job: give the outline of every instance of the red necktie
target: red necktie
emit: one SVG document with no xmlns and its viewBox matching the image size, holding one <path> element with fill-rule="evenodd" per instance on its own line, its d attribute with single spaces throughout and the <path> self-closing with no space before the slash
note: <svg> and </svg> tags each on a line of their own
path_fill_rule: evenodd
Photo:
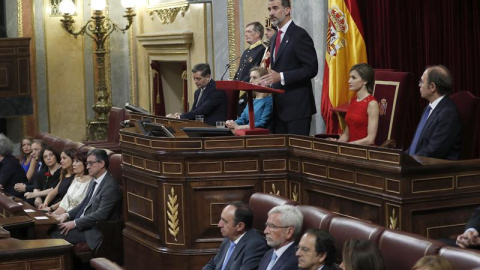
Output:
<svg viewBox="0 0 480 270">
<path fill-rule="evenodd" d="M 275 52 L 275 60 L 276 60 L 280 46 L 281 40 L 281 34 L 284 33 L 280 30 L 279 30 L 276 37 Z"/>
</svg>

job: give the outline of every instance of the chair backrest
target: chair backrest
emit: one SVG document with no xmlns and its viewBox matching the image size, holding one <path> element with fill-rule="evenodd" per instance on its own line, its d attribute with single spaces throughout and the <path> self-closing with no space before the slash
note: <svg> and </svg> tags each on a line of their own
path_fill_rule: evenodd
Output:
<svg viewBox="0 0 480 270">
<path fill-rule="evenodd" d="M 411 73 L 404 72 L 384 71 L 375 71 L 375 84 L 373 92 L 373 96 L 377 99 L 380 108 L 380 112 L 378 130 L 375 142 L 376 145 L 381 145 L 387 140 L 396 140 L 397 148 L 402 148 L 408 146 L 417 124 L 418 115 L 415 104 L 420 102 L 412 100 L 412 95 L 413 77 Z"/>
<path fill-rule="evenodd" d="M 384 227 L 380 226 L 354 219 L 336 216 L 332 218 L 329 225 L 328 230 L 335 240 L 335 244 L 337 251 L 337 258 L 341 258 L 343 251 L 343 245 L 346 241 L 350 239 L 367 240 L 375 244 L 377 244 L 382 233 L 385 229 Z"/>
<path fill-rule="evenodd" d="M 125 118 L 125 110 L 124 108 L 112 107 L 109 114 L 108 129 L 108 134 L 107 141 L 114 143 L 112 142 L 118 143 L 119 141 L 120 136 L 119 132 L 121 128 L 121 122 L 126 119 Z"/>
<path fill-rule="evenodd" d="M 283 197 L 271 194 L 261 193 L 255 193 L 250 197 L 249 204 L 250 208 L 252 209 L 254 214 L 253 225 L 252 227 L 257 230 L 263 232 L 265 228 L 265 224 L 267 220 L 268 216 L 268 212 L 274 207 L 280 205 L 287 204 L 292 205 L 296 205 L 296 202 L 295 202 Z"/>
<path fill-rule="evenodd" d="M 480 252 L 475 250 L 467 249 L 462 249 L 454 247 L 446 246 L 448 247 L 442 247 L 439 252 L 440 256 L 446 259 L 453 265 L 455 269 L 473 269 L 480 266 Z"/>
<path fill-rule="evenodd" d="M 330 222 L 335 215 L 331 212 L 325 209 L 319 208 L 314 206 L 304 205 L 299 205 L 295 207 L 297 207 L 303 215 L 304 218 L 303 223 L 303 228 L 302 232 L 304 232 L 308 229 L 313 228 L 317 228 L 325 230 L 328 230 Z"/>
<path fill-rule="evenodd" d="M 382 254 L 384 260 L 389 270 L 398 270 L 411 269 L 416 262 L 421 258 L 427 255 L 436 255 L 443 245 L 443 243 L 433 240 L 414 234 L 388 229 L 386 229 L 380 237 L 378 244 L 378 246 Z"/>
<path fill-rule="evenodd" d="M 479 135 L 480 107 L 480 98 L 474 96 L 469 92 L 465 91 L 461 91 L 449 96 L 454 102 L 457 106 L 462 119 L 463 132 L 462 143 L 462 148 L 461 159 L 474 159 L 480 157 Z"/>
</svg>

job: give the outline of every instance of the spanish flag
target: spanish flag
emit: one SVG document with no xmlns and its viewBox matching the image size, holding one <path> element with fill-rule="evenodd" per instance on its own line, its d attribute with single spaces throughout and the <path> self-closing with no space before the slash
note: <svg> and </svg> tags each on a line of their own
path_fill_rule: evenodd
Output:
<svg viewBox="0 0 480 270">
<path fill-rule="evenodd" d="M 363 36 L 363 29 L 358 9 L 356 0 L 328 0 L 328 21 L 327 38 L 323 87 L 321 107 L 321 112 L 326 124 L 326 133 L 339 133 L 339 122 L 335 113 L 332 108 L 348 103 L 354 93 L 350 93 L 348 87 L 349 71 L 352 66 L 358 63 L 367 63 L 367 57 L 366 48 Z"/>
</svg>

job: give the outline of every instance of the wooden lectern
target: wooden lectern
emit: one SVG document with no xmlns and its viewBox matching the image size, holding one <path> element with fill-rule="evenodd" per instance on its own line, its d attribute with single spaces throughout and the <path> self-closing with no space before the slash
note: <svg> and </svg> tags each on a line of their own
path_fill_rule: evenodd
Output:
<svg viewBox="0 0 480 270">
<path fill-rule="evenodd" d="M 269 134 L 268 129 L 260 128 L 255 128 L 255 122 L 253 104 L 253 95 L 252 91 L 264 92 L 271 93 L 284 93 L 284 90 L 280 89 L 275 89 L 252 84 L 241 81 L 216 81 L 216 85 L 217 89 L 225 90 L 229 91 L 236 90 L 242 90 L 247 92 L 247 97 L 249 116 L 249 123 L 250 129 L 236 130 L 235 134 L 240 136 L 251 135 L 262 135 Z"/>
</svg>

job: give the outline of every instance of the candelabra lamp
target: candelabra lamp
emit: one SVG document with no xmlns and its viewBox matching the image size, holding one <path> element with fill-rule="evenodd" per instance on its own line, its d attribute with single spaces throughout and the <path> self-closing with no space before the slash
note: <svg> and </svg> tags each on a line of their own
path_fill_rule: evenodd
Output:
<svg viewBox="0 0 480 270">
<path fill-rule="evenodd" d="M 106 0 L 92 0 L 91 7 L 94 12 L 90 20 L 87 21 L 85 25 L 76 31 L 74 25 L 75 22 L 72 17 L 76 10 L 75 3 L 71 0 L 63 0 L 60 4 L 59 8 L 64 17 L 61 21 L 65 30 L 76 38 L 80 35 L 86 35 L 93 39 L 96 45 L 95 51 L 97 67 L 97 77 L 95 99 L 95 103 L 92 108 L 95 112 L 95 119 L 89 121 L 87 125 L 87 140 L 105 140 L 107 136 L 108 126 L 108 115 L 112 106 L 110 100 L 105 78 L 105 55 L 107 51 L 105 47 L 105 42 L 110 35 L 115 31 L 121 31 L 123 34 L 132 25 L 135 14 L 133 9 L 135 0 L 122 0 L 121 3 L 127 11 L 123 17 L 127 19 L 127 25 L 123 28 L 112 22 L 109 18 L 105 17 L 103 11 L 106 6 Z"/>
</svg>

